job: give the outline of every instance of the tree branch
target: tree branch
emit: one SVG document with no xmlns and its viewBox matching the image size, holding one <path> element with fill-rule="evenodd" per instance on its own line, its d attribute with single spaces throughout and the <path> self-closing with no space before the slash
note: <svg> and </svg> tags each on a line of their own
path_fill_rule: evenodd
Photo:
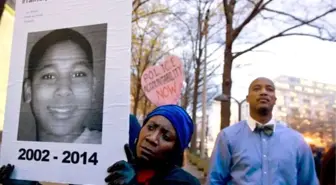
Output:
<svg viewBox="0 0 336 185">
<path fill-rule="evenodd" d="M 224 46 L 222 44 L 218 44 L 220 45 L 209 54 L 205 57 L 209 58 L 220 49 Z"/>
<path fill-rule="evenodd" d="M 141 19 L 147 17 L 157 14 L 166 12 L 168 10 L 166 9 L 161 9 L 153 11 L 152 11 L 146 14 L 140 16 L 138 15 L 134 17 L 136 18 L 132 18 L 132 22 L 136 22 Z"/>
<path fill-rule="evenodd" d="M 240 26 L 239 26 L 235 29 L 233 31 L 233 39 L 231 40 L 235 40 L 238 36 L 239 34 L 242 30 L 254 17 L 258 15 L 258 14 L 266 5 L 272 1 L 274 0 L 271 0 L 267 1 L 263 6 L 262 2 L 263 4 L 263 0 L 262 0 L 258 1 L 258 2 L 254 4 L 254 8 L 253 9 L 250 13 L 248 17 L 242 22 Z"/>
<path fill-rule="evenodd" d="M 308 25 L 313 22 L 327 15 L 328 14 L 336 11 L 336 8 L 333 8 L 328 11 L 324 12 L 324 13 L 309 20 L 301 22 L 300 23 L 286 29 L 264 40 L 245 50 L 238 52 L 237 53 L 237 54 L 233 56 L 234 59 L 240 56 L 241 55 L 253 50 L 254 49 L 276 38 L 286 36 L 299 35 L 309 36 L 321 39 L 322 40 L 329 40 L 323 37 L 311 34 L 297 33 L 286 33 L 304 25 Z"/>
<path fill-rule="evenodd" d="M 288 36 L 304 36 L 316 38 L 320 40 L 327 41 L 336 42 L 336 37 L 328 38 L 324 38 L 317 35 L 306 33 L 287 33 L 282 35 L 283 37 Z"/>
<path fill-rule="evenodd" d="M 176 18 L 183 24 L 185 24 L 183 25 L 187 28 L 187 32 L 191 39 L 192 44 L 193 43 L 195 39 L 194 38 L 191 30 L 189 26 L 181 17 L 182 16 L 175 15 L 177 14 L 172 12 L 171 14 Z"/>
<path fill-rule="evenodd" d="M 143 5 L 148 2 L 150 1 L 148 0 L 143 0 L 145 1 L 137 0 L 133 0 L 132 4 L 133 8 L 132 12 L 134 13 L 137 12 L 138 9 Z"/>
<path fill-rule="evenodd" d="M 226 21 L 226 25 L 231 25 L 232 27 L 232 22 L 233 12 L 231 7 L 230 6 L 232 1 L 231 0 L 230 5 L 228 1 L 229 0 L 223 0 L 224 12 Z"/>
</svg>

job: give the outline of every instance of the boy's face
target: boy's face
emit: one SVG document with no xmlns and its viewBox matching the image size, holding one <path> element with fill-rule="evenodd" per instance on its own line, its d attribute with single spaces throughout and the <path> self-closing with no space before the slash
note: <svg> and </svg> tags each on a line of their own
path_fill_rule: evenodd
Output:
<svg viewBox="0 0 336 185">
<path fill-rule="evenodd" d="M 30 104 L 39 128 L 50 134 L 59 136 L 68 135 L 72 133 L 76 134 L 82 130 L 84 120 L 90 112 L 94 96 L 95 82 L 91 67 L 84 51 L 76 44 L 70 41 L 63 41 L 48 48 L 41 60 L 31 62 L 39 62 L 38 66 L 32 74 L 32 80 L 27 79 L 24 84 L 24 94 L 25 102 Z"/>
</svg>

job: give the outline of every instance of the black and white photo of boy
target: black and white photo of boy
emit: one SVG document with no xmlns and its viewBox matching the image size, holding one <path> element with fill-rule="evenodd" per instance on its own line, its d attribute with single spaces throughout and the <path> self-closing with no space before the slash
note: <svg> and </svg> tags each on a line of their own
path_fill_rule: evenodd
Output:
<svg viewBox="0 0 336 185">
<path fill-rule="evenodd" d="M 91 118 L 96 97 L 97 83 L 97 75 L 94 71 L 94 59 L 93 54 L 96 49 L 107 49 L 105 48 L 93 48 L 91 44 L 84 35 L 70 28 L 54 30 L 45 35 L 35 43 L 27 57 L 28 63 L 27 74 L 23 84 L 23 102 L 30 105 L 31 112 L 35 121 L 36 133 L 35 135 L 36 141 L 49 142 L 75 143 L 96 144 L 101 144 L 102 134 L 101 130 L 90 129 L 87 125 Z M 20 120 L 19 127 L 25 127 L 25 120 Z M 106 34 L 107 29 L 102 29 Z"/>
</svg>

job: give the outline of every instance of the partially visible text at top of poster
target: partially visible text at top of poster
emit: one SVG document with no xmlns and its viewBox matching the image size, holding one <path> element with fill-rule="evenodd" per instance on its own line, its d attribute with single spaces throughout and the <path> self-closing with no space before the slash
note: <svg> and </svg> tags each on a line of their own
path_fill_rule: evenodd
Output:
<svg viewBox="0 0 336 185">
<path fill-rule="evenodd" d="M 1 164 L 12 164 L 16 166 L 11 178 L 27 180 L 77 184 L 104 184 L 107 168 L 118 160 L 126 159 L 123 146 L 128 142 L 130 78 L 131 18 L 132 5 L 130 0 L 21 0 L 16 2 L 16 11 L 8 83 L 3 136 L 1 150 Z"/>
</svg>

